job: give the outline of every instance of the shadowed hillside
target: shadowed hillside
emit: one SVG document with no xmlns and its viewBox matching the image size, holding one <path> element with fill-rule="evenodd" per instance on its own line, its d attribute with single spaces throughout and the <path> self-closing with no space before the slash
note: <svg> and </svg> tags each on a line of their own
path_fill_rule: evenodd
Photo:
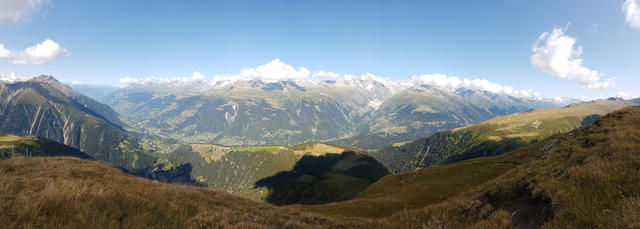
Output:
<svg viewBox="0 0 640 229">
<path fill-rule="evenodd" d="M 296 164 L 291 171 L 281 172 L 273 176 L 261 179 L 255 183 L 256 187 L 265 187 L 269 189 L 269 194 L 266 199 L 269 203 L 280 205 L 291 204 L 320 204 L 350 199 L 390 172 L 379 162 L 365 153 L 359 153 L 351 151 L 347 151 L 340 154 L 326 154 L 322 156 L 304 155 Z"/>
</svg>

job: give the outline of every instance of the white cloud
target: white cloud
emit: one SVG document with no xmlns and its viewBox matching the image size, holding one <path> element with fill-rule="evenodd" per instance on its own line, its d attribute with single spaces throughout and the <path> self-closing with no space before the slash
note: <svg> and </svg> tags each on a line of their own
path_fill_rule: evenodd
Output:
<svg viewBox="0 0 640 229">
<path fill-rule="evenodd" d="M 249 68 L 241 70 L 240 74 L 232 75 L 218 75 L 214 77 L 214 81 L 226 81 L 247 80 L 258 79 L 267 82 L 273 82 L 285 80 L 289 80 L 308 79 L 311 74 L 309 70 L 303 67 L 299 67 L 297 70 L 293 67 L 283 62 L 279 59 L 275 59 L 263 65 L 261 65 L 255 68 Z"/>
<path fill-rule="evenodd" d="M 437 73 L 439 74 L 427 74 L 409 77 L 408 81 L 412 82 L 413 84 L 426 85 L 453 90 L 461 88 L 476 89 L 498 94 L 504 94 L 518 97 L 541 98 L 540 94 L 530 89 L 528 90 L 523 89 L 517 90 L 512 87 L 492 82 L 486 79 L 461 79 L 455 76 L 449 76 Z"/>
<path fill-rule="evenodd" d="M 628 91 L 624 91 L 626 92 L 619 92 L 614 96 L 617 97 L 625 99 L 632 99 L 637 98 L 639 97 L 634 94 L 635 93 Z"/>
<path fill-rule="evenodd" d="M 192 80 L 201 80 L 206 79 L 204 78 L 206 77 L 199 72 L 193 72 L 192 76 L 189 78 Z"/>
<path fill-rule="evenodd" d="M 608 79 L 603 82 L 599 81 L 602 74 L 595 70 L 582 66 L 583 59 L 580 58 L 582 51 L 582 46 L 575 47 L 576 39 L 564 34 L 566 28 L 555 27 L 552 32 L 546 32 L 540 35 L 538 39 L 534 44 L 532 49 L 534 54 L 530 59 L 533 66 L 556 77 L 573 80 L 589 88 L 596 89 L 601 89 L 615 86 L 614 79 Z"/>
<path fill-rule="evenodd" d="M 0 43 L 0 59 L 8 58 L 11 53 L 11 51 L 5 48 L 4 45 Z"/>
<path fill-rule="evenodd" d="M 623 10 L 625 14 L 625 18 L 627 22 L 631 26 L 635 28 L 639 28 L 640 30 L 640 0 L 625 0 L 623 4 Z"/>
<path fill-rule="evenodd" d="M 38 14 L 42 7 L 50 4 L 50 0 L 0 0 L 0 23 L 8 22 L 15 23 L 23 21 L 29 21 L 33 15 Z"/>
<path fill-rule="evenodd" d="M 173 78 L 165 77 L 155 77 L 153 76 L 145 78 L 137 79 L 139 78 L 126 77 L 119 79 L 120 83 L 129 85 L 138 84 L 143 84 L 166 83 L 182 83 L 205 80 L 206 82 L 206 77 L 200 73 L 196 71 L 197 72 L 193 72 L 192 76 L 188 77 L 171 77 Z"/>
<path fill-rule="evenodd" d="M 64 54 L 70 53 L 66 49 L 62 48 L 59 44 L 49 39 L 47 39 L 41 43 L 35 45 L 27 48 L 23 50 L 9 50 L 5 48 L 3 44 L 0 43 L 0 59 L 8 59 L 14 64 L 26 64 L 37 65 L 46 63 L 56 59 Z"/>
<path fill-rule="evenodd" d="M 13 83 L 17 81 L 24 81 L 28 79 L 26 78 L 21 76 L 13 72 L 11 72 L 9 76 L 0 76 L 0 81 L 8 82 L 9 83 Z"/>
<path fill-rule="evenodd" d="M 339 79 L 341 76 L 342 75 L 332 72 L 327 72 L 323 70 L 319 71 L 318 71 L 314 73 L 313 72 L 312 78 L 323 79 L 331 79 L 331 80 L 335 79 Z"/>
<path fill-rule="evenodd" d="M 616 86 L 616 81 L 615 83 L 616 78 L 609 78 L 604 81 L 600 82 L 595 82 L 588 85 L 586 86 L 590 89 L 604 89 L 614 87 Z"/>
</svg>

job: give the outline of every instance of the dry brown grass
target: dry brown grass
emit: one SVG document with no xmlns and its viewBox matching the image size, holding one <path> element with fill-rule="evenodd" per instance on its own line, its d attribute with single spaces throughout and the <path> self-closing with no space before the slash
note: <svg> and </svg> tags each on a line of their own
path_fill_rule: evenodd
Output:
<svg viewBox="0 0 640 229">
<path fill-rule="evenodd" d="M 197 152 L 199 153 L 204 160 L 208 163 L 219 161 L 229 150 L 223 150 L 223 148 L 219 146 L 208 144 L 191 144 L 192 151 Z"/>
<path fill-rule="evenodd" d="M 560 137 L 541 151 L 537 159 L 515 170 L 496 180 L 486 190 L 489 199 L 507 199 L 520 190 L 530 190 L 534 196 L 543 196 L 552 200 L 554 213 L 553 218 L 545 227 L 550 228 L 565 228 L 569 227 L 586 228 L 639 228 L 640 221 L 640 107 L 630 107 L 611 113 L 600 119 L 593 125 L 577 129 Z"/>
<path fill-rule="evenodd" d="M 11 228 L 73 227 L 78 228 L 137 228 L 160 227 L 173 228 L 196 227 L 254 227 L 258 228 L 273 227 L 335 227 L 370 227 L 374 225 L 368 220 L 338 220 L 311 214 L 303 214 L 228 194 L 194 187 L 159 183 L 132 176 L 98 162 L 66 157 L 38 157 L 26 158 L 15 158 L 0 162 L 0 226 Z"/>
<path fill-rule="evenodd" d="M 316 156 L 320 156 L 324 155 L 328 153 L 339 154 L 345 151 L 345 149 L 343 148 L 321 143 L 311 143 L 303 149 L 301 150 L 294 150 L 295 153 L 301 155 L 310 154 Z"/>
</svg>

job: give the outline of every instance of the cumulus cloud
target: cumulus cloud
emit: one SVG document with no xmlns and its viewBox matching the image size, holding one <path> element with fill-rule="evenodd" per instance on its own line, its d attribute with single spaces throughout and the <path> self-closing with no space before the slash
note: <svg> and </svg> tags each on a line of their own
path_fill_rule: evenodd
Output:
<svg viewBox="0 0 640 229">
<path fill-rule="evenodd" d="M 130 85 L 139 84 L 143 84 L 166 83 L 182 83 L 195 81 L 206 80 L 204 75 L 197 71 L 193 72 L 192 76 L 188 77 L 155 77 L 153 76 L 139 79 L 139 78 L 126 77 L 119 79 L 120 83 Z"/>
<path fill-rule="evenodd" d="M 4 45 L 0 43 L 0 59 L 8 58 L 11 53 L 11 51 L 5 48 Z"/>
<path fill-rule="evenodd" d="M 0 23 L 9 22 L 13 23 L 17 23 L 23 21 L 30 21 L 31 17 L 39 13 L 42 7 L 50 4 L 50 0 L 0 0 Z"/>
<path fill-rule="evenodd" d="M 341 75 L 333 72 L 327 72 L 323 70 L 313 73 L 312 78 L 319 79 L 329 79 L 331 80 L 338 79 L 342 76 Z"/>
<path fill-rule="evenodd" d="M 504 94 L 512 96 L 523 97 L 541 98 L 541 94 L 529 89 L 530 90 L 520 89 L 515 89 L 512 87 L 492 82 L 486 79 L 461 79 L 455 76 L 449 76 L 442 74 L 423 74 L 409 77 L 408 81 L 419 85 L 426 85 L 453 90 L 461 88 L 476 89 L 498 94 Z"/>
<path fill-rule="evenodd" d="M 582 66 L 583 59 L 580 58 L 582 51 L 582 46 L 575 47 L 576 39 L 564 34 L 566 28 L 555 27 L 552 32 L 545 32 L 539 36 L 538 40 L 534 44 L 532 49 L 534 54 L 530 59 L 532 65 L 537 68 L 553 76 L 571 80 L 575 80 L 582 85 L 594 89 L 602 89 L 616 86 L 613 78 L 601 81 L 602 74 L 595 70 Z"/>
<path fill-rule="evenodd" d="M 10 75 L 6 76 L 0 76 L 0 81 L 11 83 L 18 81 L 24 81 L 28 79 L 26 78 L 21 76 L 13 72 L 11 72 Z"/>
<path fill-rule="evenodd" d="M 623 92 L 619 92 L 614 96 L 617 97 L 625 99 L 631 99 L 638 98 L 638 96 L 636 96 L 633 92 L 627 91 L 621 91 Z"/>
<path fill-rule="evenodd" d="M 262 80 L 268 82 L 273 82 L 285 80 L 289 80 L 308 79 L 312 73 L 309 70 L 303 67 L 299 67 L 297 70 L 293 67 L 283 62 L 279 59 L 275 59 L 263 65 L 261 65 L 255 68 L 249 68 L 241 70 L 240 74 L 230 75 L 218 75 L 214 77 L 214 81 L 225 81 L 248 80 L 257 79 Z"/>
<path fill-rule="evenodd" d="M 640 0 L 625 0 L 623 4 L 623 10 L 625 14 L 625 18 L 627 22 L 632 27 L 640 29 Z"/>
<path fill-rule="evenodd" d="M 23 50 L 9 50 L 5 48 L 3 44 L 0 43 L 0 59 L 6 59 L 10 60 L 14 64 L 26 64 L 37 65 L 46 63 L 56 59 L 63 55 L 69 53 L 66 49 L 62 48 L 59 44 L 49 39 L 47 39 L 41 43 L 35 45 L 27 48 Z"/>
</svg>

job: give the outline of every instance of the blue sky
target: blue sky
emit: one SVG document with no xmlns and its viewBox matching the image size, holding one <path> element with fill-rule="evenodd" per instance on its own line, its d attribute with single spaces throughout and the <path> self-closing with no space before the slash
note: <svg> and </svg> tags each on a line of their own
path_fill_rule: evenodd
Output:
<svg viewBox="0 0 640 229">
<path fill-rule="evenodd" d="M 0 75 L 16 74 L 29 77 L 42 74 L 50 74 L 66 82 L 78 81 L 87 83 L 118 84 L 122 77 L 144 78 L 149 76 L 166 77 L 186 77 L 197 71 L 210 78 L 218 74 L 231 74 L 266 63 L 277 58 L 296 68 L 304 67 L 313 72 L 322 70 L 345 74 L 359 74 L 367 72 L 397 80 L 413 75 L 438 73 L 463 78 L 485 78 L 493 82 L 523 89 L 532 89 L 546 96 L 573 97 L 577 96 L 604 97 L 623 92 L 640 94 L 640 27 L 633 24 L 633 13 L 627 21 L 622 0 L 544 0 L 536 1 L 514 0 L 476 1 L 308 1 L 137 1 L 102 0 L 88 1 L 54 0 L 0 0 L 0 5 L 20 1 L 34 2 L 42 5 L 36 9 L 15 8 L 26 12 L 22 14 L 0 10 L 0 44 L 13 55 L 0 60 Z M 601 83 L 613 77 L 616 86 L 603 89 L 590 89 L 569 72 L 556 72 L 553 64 L 532 65 L 532 47 L 543 33 L 551 33 L 559 27 L 563 37 L 575 38 L 575 50 L 582 46 L 582 52 L 572 59 L 582 59 L 580 66 L 599 73 Z M 30 59 L 19 53 L 26 48 L 41 43 L 47 38 L 59 45 L 60 52 L 50 59 Z"/>
</svg>

